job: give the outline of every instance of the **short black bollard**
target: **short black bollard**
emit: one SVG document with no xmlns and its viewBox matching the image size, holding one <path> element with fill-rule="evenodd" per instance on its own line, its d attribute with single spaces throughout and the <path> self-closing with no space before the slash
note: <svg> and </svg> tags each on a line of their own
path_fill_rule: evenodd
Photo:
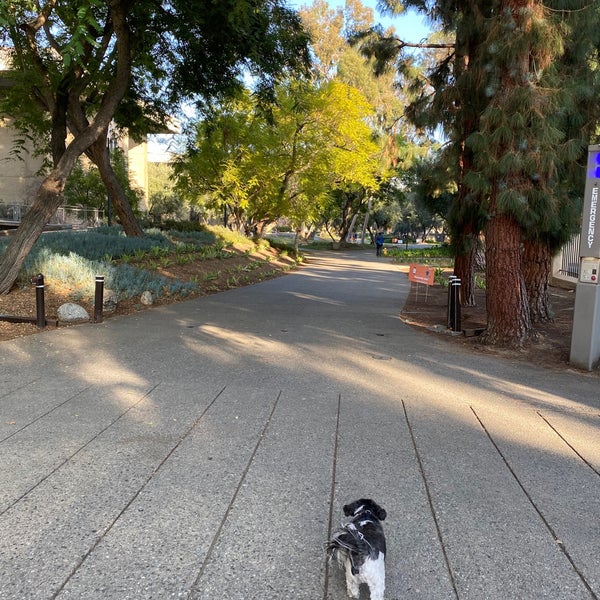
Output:
<svg viewBox="0 0 600 600">
<path fill-rule="evenodd" d="M 457 278 L 454 274 L 449 276 L 448 281 L 448 288 L 447 311 L 447 328 L 451 330 L 452 324 L 452 320 L 451 316 L 454 311 L 453 305 L 452 288 L 452 282 Z"/>
<path fill-rule="evenodd" d="M 104 276 L 96 276 L 95 281 L 95 289 L 94 310 L 94 314 L 93 323 L 101 323 L 103 320 L 103 313 L 104 291 Z"/>
<path fill-rule="evenodd" d="M 461 281 L 459 278 L 454 278 L 450 283 L 451 309 L 450 321 L 451 319 L 450 329 L 455 332 L 458 332 L 462 330 L 461 323 L 461 310 L 460 295 Z"/>
<path fill-rule="evenodd" d="M 46 327 L 45 307 L 45 290 L 44 277 L 41 273 L 32 278 L 32 283 L 35 283 L 36 287 L 36 324 L 38 328 L 43 329 Z"/>
</svg>

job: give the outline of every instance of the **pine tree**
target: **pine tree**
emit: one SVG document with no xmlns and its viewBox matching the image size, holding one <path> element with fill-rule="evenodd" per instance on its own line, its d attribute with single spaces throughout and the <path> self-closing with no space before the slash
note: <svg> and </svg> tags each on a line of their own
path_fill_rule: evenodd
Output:
<svg viewBox="0 0 600 600">
<path fill-rule="evenodd" d="M 475 305 L 474 261 L 483 224 L 479 194 L 465 186 L 464 179 L 473 166 L 473 155 L 465 140 L 478 129 L 480 115 L 488 101 L 482 83 L 484 76 L 481 54 L 485 20 L 492 14 L 493 0 L 475 3 L 462 0 L 457 2 L 438 2 L 429 9 L 428 15 L 442 31 L 432 35 L 426 42 L 415 44 L 384 35 L 376 31 L 362 38 L 363 52 L 376 58 L 378 70 L 383 72 L 393 62 L 407 83 L 413 98 L 406 111 L 406 115 L 417 127 L 432 131 L 441 128 L 447 141 L 432 168 L 440 173 L 432 179 L 452 178 L 458 188 L 446 217 L 455 254 L 455 273 L 461 280 L 461 302 L 466 305 Z M 405 49 L 416 46 L 428 50 L 431 56 L 419 62 L 413 57 L 404 53 Z M 383 3 L 393 15 L 401 10 L 400 3 L 394 0 L 387 0 Z M 410 0 L 405 4 L 421 10 L 428 10 L 419 0 Z"/>
<path fill-rule="evenodd" d="M 481 229 L 485 232 L 487 284 L 488 331 L 484 339 L 491 343 L 515 345 L 524 343 L 533 332 L 532 322 L 551 318 L 547 292 L 551 256 L 578 227 L 581 173 L 579 168 L 596 116 L 599 14 L 599 3 L 586 3 L 581 0 L 558 0 L 544 4 L 538 0 L 490 0 L 485 2 L 441 1 L 429 5 L 417 0 L 408 0 L 405 4 L 426 12 L 447 32 L 456 35 L 452 52 L 439 58 L 428 74 L 427 83 L 408 112 L 415 124 L 430 127 L 441 124 L 449 141 L 441 155 L 440 170 L 455 178 L 458 190 L 448 218 L 455 248 L 455 268 L 463 280 L 463 302 L 471 303 L 472 258 Z M 407 73 L 412 65 L 401 55 L 406 43 L 382 35 L 367 41 L 367 51 L 377 57 L 382 66 L 395 60 L 400 73 Z M 383 3 L 392 12 L 401 9 L 398 0 L 387 0 Z M 421 47 L 436 47 L 429 42 Z"/>
<path fill-rule="evenodd" d="M 590 100 L 597 97 L 598 87 L 597 65 L 600 40 L 598 25 L 600 6 L 571 1 L 566 3 L 558 2 L 551 8 L 560 12 L 559 24 L 563 41 L 563 52 L 554 62 L 556 85 L 560 89 L 558 101 L 560 110 L 548 117 L 554 126 L 562 131 L 565 141 L 555 155 L 557 175 L 547 183 L 556 202 L 552 210 L 545 209 L 546 199 L 542 197 L 541 206 L 536 209 L 541 215 L 535 223 L 525 225 L 522 264 L 533 323 L 551 320 L 553 316 L 548 291 L 553 256 L 579 230 L 584 174 L 582 166 L 586 161 L 586 147 L 591 141 L 599 114 L 597 102 Z"/>
<path fill-rule="evenodd" d="M 571 96 L 560 68 L 566 45 L 563 14 L 549 12 L 539 0 L 500 0 L 495 16 L 489 20 L 484 45 L 487 56 L 487 75 L 486 88 L 490 101 L 481 117 L 479 131 L 471 136 L 469 141 L 476 158 L 469 182 L 484 199 L 488 220 L 485 230 L 488 327 L 484 340 L 505 345 L 522 345 L 533 333 L 532 305 L 535 311 L 534 318 L 547 318 L 547 287 L 550 257 L 561 237 L 561 231 L 573 230 L 573 219 L 567 208 L 567 190 L 559 183 L 562 174 L 581 154 L 581 137 L 571 138 L 563 125 L 565 117 L 570 114 Z"/>
</svg>

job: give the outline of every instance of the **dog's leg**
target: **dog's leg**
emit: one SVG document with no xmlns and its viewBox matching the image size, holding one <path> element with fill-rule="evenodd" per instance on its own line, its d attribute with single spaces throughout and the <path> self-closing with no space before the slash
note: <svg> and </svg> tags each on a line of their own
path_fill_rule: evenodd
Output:
<svg viewBox="0 0 600 600">
<path fill-rule="evenodd" d="M 383 582 L 377 581 L 369 584 L 370 600 L 384 600 L 384 596 L 385 586 Z"/>
<path fill-rule="evenodd" d="M 385 582 L 385 566 L 383 553 L 380 553 L 378 558 L 375 560 L 368 561 L 365 572 L 366 580 L 368 584 L 370 593 L 370 600 L 384 600 Z"/>
<path fill-rule="evenodd" d="M 356 577 L 352 574 L 352 570 L 351 561 L 347 558 L 345 566 L 346 583 L 347 589 L 347 595 L 351 598 L 355 599 L 359 599 L 360 593 L 359 584 Z"/>
</svg>

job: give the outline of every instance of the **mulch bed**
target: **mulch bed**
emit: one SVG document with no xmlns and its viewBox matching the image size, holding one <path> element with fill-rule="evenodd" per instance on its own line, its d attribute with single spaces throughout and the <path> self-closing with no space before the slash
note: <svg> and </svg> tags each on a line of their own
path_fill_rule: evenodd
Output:
<svg viewBox="0 0 600 600">
<path fill-rule="evenodd" d="M 445 335 L 450 342 L 470 349 L 475 353 L 484 353 L 504 356 L 516 360 L 558 369 L 571 368 L 569 362 L 575 295 L 574 290 L 561 287 L 551 286 L 549 291 L 551 306 L 554 316 L 552 322 L 535 324 L 535 337 L 522 348 L 514 349 L 502 349 L 482 344 L 480 338 L 475 334 L 486 328 L 487 320 L 485 291 L 480 289 L 476 290 L 476 306 L 471 307 L 461 306 L 461 329 L 467 333 L 453 336 L 448 328 L 448 289 L 437 283 L 426 290 L 424 285 L 411 283 L 411 289 L 401 313 L 404 322 L 431 335 Z"/>
</svg>

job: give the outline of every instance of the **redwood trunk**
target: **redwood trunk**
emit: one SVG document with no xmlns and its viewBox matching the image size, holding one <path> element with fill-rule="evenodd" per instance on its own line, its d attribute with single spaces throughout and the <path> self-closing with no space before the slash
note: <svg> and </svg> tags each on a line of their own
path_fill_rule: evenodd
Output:
<svg viewBox="0 0 600 600">
<path fill-rule="evenodd" d="M 486 303 L 488 318 L 488 327 L 482 339 L 485 343 L 509 346 L 521 346 L 528 340 L 532 332 L 532 327 L 526 289 L 521 267 L 521 228 L 511 215 L 495 215 L 490 220 L 486 228 Z"/>
<path fill-rule="evenodd" d="M 548 242 L 528 240 L 524 242 L 524 249 L 522 262 L 523 268 L 523 273 L 527 290 L 531 319 L 533 323 L 552 321 L 552 316 L 549 301 L 548 288 L 551 272 L 552 260 L 552 256 Z"/>
</svg>

